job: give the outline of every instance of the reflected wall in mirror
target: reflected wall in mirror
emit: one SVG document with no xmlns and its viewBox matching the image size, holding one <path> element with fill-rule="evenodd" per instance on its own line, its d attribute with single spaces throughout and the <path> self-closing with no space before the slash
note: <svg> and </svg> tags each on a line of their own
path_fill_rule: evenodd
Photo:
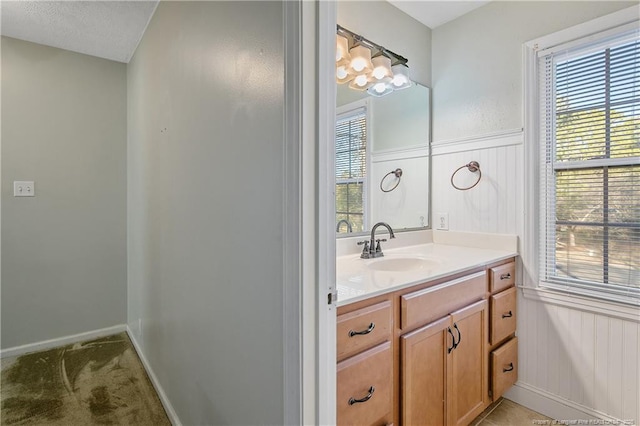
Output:
<svg viewBox="0 0 640 426">
<path fill-rule="evenodd" d="M 368 232 L 373 224 L 382 221 L 389 223 L 394 230 L 414 229 L 429 226 L 429 179 L 430 89 L 419 84 L 381 97 L 373 97 L 364 92 L 353 91 L 346 85 L 338 85 L 337 94 L 336 145 L 336 231 L 338 236 L 350 236 L 354 234 Z M 392 172 L 398 169 L 402 169 L 402 175 L 398 177 Z"/>
</svg>

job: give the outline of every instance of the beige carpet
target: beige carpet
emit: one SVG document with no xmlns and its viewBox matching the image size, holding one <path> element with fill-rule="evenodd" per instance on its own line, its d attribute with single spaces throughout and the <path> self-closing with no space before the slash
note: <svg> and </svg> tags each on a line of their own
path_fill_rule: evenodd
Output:
<svg viewBox="0 0 640 426">
<path fill-rule="evenodd" d="M 124 425 L 171 425 L 126 332 L 116 335 L 54 349 L 1 360 L 0 408 L 0 424 L 5 425 Z"/>
</svg>

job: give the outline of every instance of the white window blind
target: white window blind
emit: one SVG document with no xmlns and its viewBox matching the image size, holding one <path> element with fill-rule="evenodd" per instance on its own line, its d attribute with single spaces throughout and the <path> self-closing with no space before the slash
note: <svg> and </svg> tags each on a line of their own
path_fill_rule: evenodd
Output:
<svg viewBox="0 0 640 426">
<path fill-rule="evenodd" d="M 366 168 L 367 132 L 366 111 L 365 107 L 340 115 L 337 120 L 336 129 L 336 168 L 336 223 L 338 232 L 363 232 L 366 228 L 364 209 L 366 198 Z M 342 221 L 346 221 L 348 225 Z"/>
<path fill-rule="evenodd" d="M 539 53 L 539 83 L 541 156 L 540 160 L 541 216 L 540 272 L 541 285 L 627 303 L 640 304 L 640 40 L 637 29 L 596 41 L 592 37 L 585 43 L 573 42 L 565 48 L 561 46 Z"/>
</svg>

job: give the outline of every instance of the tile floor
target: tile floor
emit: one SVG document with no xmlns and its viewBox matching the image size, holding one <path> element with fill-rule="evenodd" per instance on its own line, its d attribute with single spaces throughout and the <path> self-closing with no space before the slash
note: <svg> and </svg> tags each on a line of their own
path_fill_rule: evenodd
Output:
<svg viewBox="0 0 640 426">
<path fill-rule="evenodd" d="M 476 426 L 529 426 L 537 424 L 545 424 L 545 419 L 550 425 L 552 419 L 509 400 L 502 398 L 491 405 L 479 416 L 475 420 L 471 425 Z"/>
</svg>

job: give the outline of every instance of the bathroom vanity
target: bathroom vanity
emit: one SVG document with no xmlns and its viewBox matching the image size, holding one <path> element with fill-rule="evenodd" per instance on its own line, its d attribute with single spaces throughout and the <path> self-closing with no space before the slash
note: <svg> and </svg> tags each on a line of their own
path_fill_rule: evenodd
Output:
<svg viewBox="0 0 640 426">
<path fill-rule="evenodd" d="M 517 379 L 516 296 L 516 249 L 497 250 L 430 243 L 385 251 L 385 257 L 373 260 L 360 259 L 358 255 L 341 256 L 338 260 L 337 375 L 337 417 L 339 425 L 446 425 L 467 425 L 493 401 L 501 396 Z"/>
</svg>

